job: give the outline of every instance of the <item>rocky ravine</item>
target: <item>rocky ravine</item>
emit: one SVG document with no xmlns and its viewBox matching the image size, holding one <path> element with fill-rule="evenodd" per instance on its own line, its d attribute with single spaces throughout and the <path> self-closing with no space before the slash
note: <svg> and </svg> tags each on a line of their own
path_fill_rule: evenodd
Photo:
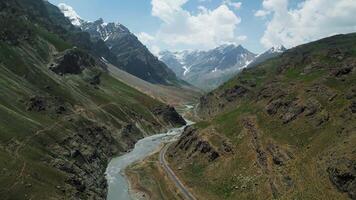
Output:
<svg viewBox="0 0 356 200">
<path fill-rule="evenodd" d="M 55 156 L 46 161 L 60 170 L 69 175 L 69 177 L 66 181 L 69 185 L 74 187 L 74 190 L 70 189 L 70 195 L 63 187 L 63 191 L 72 198 L 81 198 L 88 199 L 92 198 L 97 199 L 106 199 L 107 187 L 105 176 L 104 177 L 105 170 L 109 161 L 113 156 L 123 153 L 131 148 L 137 140 L 147 134 L 155 134 L 153 133 L 144 133 L 138 129 L 135 124 L 129 124 L 122 129 L 120 133 L 113 133 L 106 127 L 89 121 L 79 124 L 75 134 L 62 139 L 58 144 L 53 145 L 48 148 L 52 149 Z M 165 120 L 168 114 L 168 118 L 181 118 L 174 110 L 167 110 L 166 116 L 162 116 Z M 165 123 L 175 126 L 180 126 L 186 123 L 183 121 L 173 121 L 169 119 Z M 128 143 L 126 147 L 122 148 L 119 141 L 112 135 L 119 134 L 122 138 L 121 142 L 126 142 Z M 157 130 L 163 130 L 169 128 L 160 125 L 156 125 Z M 75 121 L 72 123 L 81 123 Z M 161 114 L 156 116 L 161 117 Z M 165 110 L 166 108 L 159 108 Z"/>
</svg>

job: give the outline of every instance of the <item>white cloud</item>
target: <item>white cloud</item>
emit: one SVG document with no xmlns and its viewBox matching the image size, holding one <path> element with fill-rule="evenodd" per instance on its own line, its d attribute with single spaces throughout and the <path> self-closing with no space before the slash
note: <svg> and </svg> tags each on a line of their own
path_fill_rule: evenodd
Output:
<svg viewBox="0 0 356 200">
<path fill-rule="evenodd" d="M 137 36 L 137 37 L 140 41 L 141 42 L 155 55 L 158 56 L 160 51 L 160 49 L 157 45 L 153 44 L 155 43 L 155 37 L 145 32 L 141 32 L 135 35 Z"/>
<path fill-rule="evenodd" d="M 248 38 L 247 37 L 246 35 L 240 35 L 242 36 L 238 36 L 237 39 L 237 40 L 244 41 Z"/>
<path fill-rule="evenodd" d="M 215 47 L 221 44 L 228 43 L 235 43 L 239 42 L 243 39 L 247 39 L 243 36 L 239 36 L 235 34 L 236 29 L 241 20 L 229 7 L 224 1 L 221 5 L 214 9 L 209 9 L 203 6 L 198 6 L 198 12 L 194 14 L 184 9 L 183 6 L 189 0 L 151 0 L 152 8 L 152 15 L 157 17 L 162 20 L 162 24 L 155 36 L 157 42 L 152 44 L 162 43 L 173 48 L 179 45 L 185 46 L 189 48 L 198 48 L 202 49 Z M 242 6 L 237 2 L 228 1 L 234 4 L 236 8 Z"/>
<path fill-rule="evenodd" d="M 141 32 L 137 34 L 136 33 L 137 38 L 144 44 L 147 45 L 155 39 L 153 36 L 145 32 Z"/>
<path fill-rule="evenodd" d="M 355 0 L 306 0 L 298 5 L 296 8 L 289 9 L 288 6 L 289 0 L 263 0 L 263 9 L 255 13 L 255 16 L 263 17 L 269 15 L 271 18 L 267 22 L 267 27 L 261 40 L 261 43 L 266 47 L 282 44 L 288 47 L 292 47 L 304 43 L 339 33 L 348 33 L 356 31 L 356 22 L 355 18 L 356 8 L 356 4 Z"/>
<path fill-rule="evenodd" d="M 224 0 L 224 2 L 225 4 L 234 8 L 238 10 L 239 9 L 241 8 L 242 4 L 242 2 L 236 2 L 233 0 Z"/>
<path fill-rule="evenodd" d="M 154 45 L 152 45 L 151 47 L 150 45 L 150 50 L 155 56 L 159 57 L 159 52 L 160 54 L 161 50 L 158 46 Z"/>
<path fill-rule="evenodd" d="M 255 16 L 258 17 L 264 17 L 270 14 L 270 11 L 263 10 L 259 10 L 255 12 Z"/>
</svg>

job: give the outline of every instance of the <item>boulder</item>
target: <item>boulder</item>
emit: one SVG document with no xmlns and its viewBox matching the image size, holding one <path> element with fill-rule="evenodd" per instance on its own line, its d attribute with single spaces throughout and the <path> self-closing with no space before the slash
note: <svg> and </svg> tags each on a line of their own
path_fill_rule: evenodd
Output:
<svg viewBox="0 0 356 200">
<path fill-rule="evenodd" d="M 303 105 L 293 105 L 288 108 L 286 113 L 284 113 L 281 117 L 283 121 L 284 124 L 286 124 L 294 120 L 301 114 L 304 112 L 305 108 Z"/>
<path fill-rule="evenodd" d="M 337 161 L 334 165 L 329 167 L 327 170 L 329 177 L 330 181 L 336 186 L 338 190 L 344 192 L 348 193 L 351 199 L 356 199 L 356 162 L 346 159 L 342 159 Z"/>
<path fill-rule="evenodd" d="M 45 111 L 47 108 L 47 103 L 45 98 L 43 97 L 37 96 L 33 96 L 33 98 L 32 96 L 27 104 L 27 110 L 30 111 L 34 111 L 38 112 Z"/>
<path fill-rule="evenodd" d="M 351 66 L 345 66 L 340 68 L 334 69 L 332 71 L 332 75 L 336 77 L 340 77 L 346 75 L 347 75 L 352 72 L 353 67 Z"/>
<path fill-rule="evenodd" d="M 351 112 L 355 114 L 356 112 L 356 101 L 353 101 L 350 106 L 350 108 Z"/>
<path fill-rule="evenodd" d="M 308 99 L 306 103 L 304 114 L 306 116 L 312 116 L 316 114 L 320 109 L 321 108 L 321 104 L 315 99 Z"/>
</svg>

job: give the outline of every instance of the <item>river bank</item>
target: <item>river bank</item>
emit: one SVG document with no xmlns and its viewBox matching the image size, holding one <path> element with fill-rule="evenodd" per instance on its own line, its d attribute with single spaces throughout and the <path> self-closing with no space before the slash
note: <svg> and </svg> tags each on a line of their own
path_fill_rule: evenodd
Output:
<svg viewBox="0 0 356 200">
<path fill-rule="evenodd" d="M 192 124 L 192 122 L 188 121 L 187 125 L 179 128 L 174 128 L 165 133 L 159 134 L 144 138 L 138 141 L 135 146 L 133 150 L 128 153 L 113 159 L 112 159 L 107 168 L 106 173 L 106 177 L 108 181 L 109 188 L 108 193 L 107 200 L 118 200 L 116 199 L 125 200 L 131 200 L 132 198 L 129 193 L 129 183 L 126 178 L 124 172 L 125 168 L 134 163 L 142 160 L 157 151 L 162 144 L 173 141 L 180 135 L 186 126 Z"/>
</svg>

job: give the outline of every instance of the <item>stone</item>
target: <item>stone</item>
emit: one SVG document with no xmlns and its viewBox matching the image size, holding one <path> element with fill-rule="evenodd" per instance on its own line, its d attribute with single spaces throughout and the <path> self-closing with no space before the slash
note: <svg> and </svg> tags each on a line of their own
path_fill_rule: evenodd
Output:
<svg viewBox="0 0 356 200">
<path fill-rule="evenodd" d="M 351 112 L 355 114 L 356 112 L 356 101 L 353 101 L 350 106 L 350 108 Z"/>
<path fill-rule="evenodd" d="M 355 199 L 356 197 L 356 162 L 349 160 L 344 159 L 337 161 L 334 165 L 328 168 L 327 171 L 329 174 L 330 181 L 336 186 L 339 191 L 345 192 L 349 195 L 351 199 Z"/>
<path fill-rule="evenodd" d="M 340 77 L 346 75 L 347 75 L 352 72 L 353 67 L 351 66 L 347 66 L 343 67 L 335 69 L 332 70 L 332 75 L 336 77 Z"/>
<path fill-rule="evenodd" d="M 43 97 L 37 96 L 33 96 L 33 98 L 32 96 L 27 104 L 27 110 L 29 111 L 33 111 L 38 112 L 45 111 L 47 106 L 47 103 L 45 98 Z"/>
<path fill-rule="evenodd" d="M 286 124 L 296 119 L 299 115 L 303 113 L 305 109 L 305 107 L 301 105 L 297 105 L 293 104 L 295 105 L 291 105 L 288 109 L 286 113 L 281 116 L 282 119 L 284 124 Z"/>
</svg>

